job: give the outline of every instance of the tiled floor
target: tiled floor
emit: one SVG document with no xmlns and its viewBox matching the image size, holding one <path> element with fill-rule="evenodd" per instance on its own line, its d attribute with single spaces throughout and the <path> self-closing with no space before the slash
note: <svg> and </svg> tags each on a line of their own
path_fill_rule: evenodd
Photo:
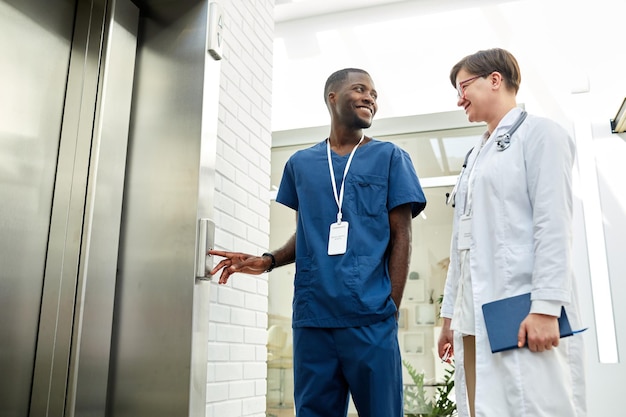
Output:
<svg viewBox="0 0 626 417">
<path fill-rule="evenodd" d="M 272 407 L 268 405 L 267 409 L 266 414 L 267 417 L 295 417 L 294 415 L 294 411 L 293 407 L 287 408 L 272 408 Z M 356 414 L 350 414 L 349 412 L 348 417 L 358 417 L 358 415 Z"/>
<path fill-rule="evenodd" d="M 294 411 L 293 407 L 274 408 L 273 409 L 271 405 L 268 405 L 267 409 L 266 414 L 267 417 L 294 417 Z"/>
</svg>

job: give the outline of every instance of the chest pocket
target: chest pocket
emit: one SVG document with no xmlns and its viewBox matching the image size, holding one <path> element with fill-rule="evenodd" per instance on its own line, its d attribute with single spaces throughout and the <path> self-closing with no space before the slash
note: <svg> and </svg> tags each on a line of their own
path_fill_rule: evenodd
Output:
<svg viewBox="0 0 626 417">
<path fill-rule="evenodd" d="M 375 216 L 386 213 L 386 204 L 388 188 L 386 178 L 372 175 L 354 175 L 349 177 L 347 193 L 346 197 L 348 201 L 344 202 L 344 207 L 360 215 Z"/>
</svg>

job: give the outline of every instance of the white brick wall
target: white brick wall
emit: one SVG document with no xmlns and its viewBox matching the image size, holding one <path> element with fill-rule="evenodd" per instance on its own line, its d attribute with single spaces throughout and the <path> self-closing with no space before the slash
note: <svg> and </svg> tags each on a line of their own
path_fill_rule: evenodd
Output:
<svg viewBox="0 0 626 417">
<path fill-rule="evenodd" d="M 215 248 L 257 254 L 267 251 L 269 242 L 269 204 L 271 137 L 271 102 L 274 23 L 274 0 L 219 0 L 224 12 L 224 41 L 221 75 L 214 210 L 216 229 Z M 268 287 L 266 274 L 259 276 L 235 275 L 225 286 L 212 282 L 209 331 L 209 362 L 207 366 L 207 417 L 265 417 L 267 384 L 266 383 Z"/>
</svg>

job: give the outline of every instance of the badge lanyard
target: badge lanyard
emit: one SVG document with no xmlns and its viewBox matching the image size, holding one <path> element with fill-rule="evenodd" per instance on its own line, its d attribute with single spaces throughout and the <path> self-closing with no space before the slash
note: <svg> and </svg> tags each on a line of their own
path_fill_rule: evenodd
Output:
<svg viewBox="0 0 626 417">
<path fill-rule="evenodd" d="M 327 140 L 327 155 L 331 181 L 335 200 L 338 207 L 337 222 L 331 224 L 330 229 L 328 247 L 328 255 L 336 255 L 345 253 L 347 245 L 348 222 L 342 222 L 342 206 L 344 195 L 344 187 L 346 178 L 354 155 L 358 147 L 364 139 L 364 132 L 361 138 L 351 152 L 345 167 L 340 190 L 338 195 L 332 160 L 330 146 L 330 139 Z"/>
<path fill-rule="evenodd" d="M 464 211 L 459 220 L 457 247 L 460 250 L 469 249 L 471 244 L 472 237 L 471 224 L 473 204 L 472 205 L 473 190 L 475 179 L 475 169 L 482 146 L 479 149 L 470 169 L 465 197 L 465 202 Z M 515 132 L 523 122 L 528 114 L 523 110 L 511 128 L 504 134 L 497 137 L 494 141 L 498 151 L 505 151 L 510 145 L 510 139 Z"/>
<path fill-rule="evenodd" d="M 471 240 L 472 198 L 472 191 L 475 171 L 474 170 L 479 156 L 484 146 L 484 139 L 483 139 L 469 170 L 467 185 L 465 196 L 464 212 L 459 219 L 457 245 L 457 250 L 465 250 L 470 248 Z"/>
<path fill-rule="evenodd" d="M 510 145 L 510 139 L 513 134 L 526 118 L 527 114 L 525 111 L 522 111 L 517 120 L 508 132 L 502 135 L 500 135 L 495 139 L 496 145 L 496 149 L 499 151 L 507 150 Z M 446 205 L 450 205 L 455 206 L 455 199 L 458 188 L 465 171 L 468 164 L 468 160 L 473 148 L 466 154 L 461 170 L 454 187 L 451 193 L 446 194 Z"/>
<path fill-rule="evenodd" d="M 465 197 L 464 212 L 463 214 L 471 217 L 472 211 L 472 199 L 473 187 L 475 179 L 475 167 L 480 153 L 483 149 L 484 143 L 482 143 L 478 150 L 470 168 L 469 169 L 468 177 L 467 186 Z"/>
<path fill-rule="evenodd" d="M 507 132 L 496 137 L 495 142 L 497 151 L 505 151 L 510 145 L 510 140 L 512 136 L 527 117 L 527 111 L 522 111 L 512 126 Z M 465 200 L 464 214 L 471 216 L 472 212 L 472 198 L 475 179 L 475 167 L 482 147 L 481 145 L 471 167 L 469 174 L 468 182 Z"/>
</svg>

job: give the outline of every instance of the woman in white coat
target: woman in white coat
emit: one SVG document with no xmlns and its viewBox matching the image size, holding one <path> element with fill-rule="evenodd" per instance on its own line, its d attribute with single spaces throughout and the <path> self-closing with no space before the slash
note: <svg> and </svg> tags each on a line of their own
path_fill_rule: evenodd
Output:
<svg viewBox="0 0 626 417">
<path fill-rule="evenodd" d="M 487 131 L 469 154 L 458 183 L 450 198 L 455 206 L 450 262 L 441 310 L 444 326 L 438 343 L 439 355 L 443 358 L 447 348 L 455 356 L 457 405 L 459 417 L 586 417 L 586 410 L 582 338 L 578 336 L 559 339 L 558 317 L 564 305 L 573 329 L 580 327 L 572 263 L 572 170 L 575 154 L 573 141 L 564 129 L 551 120 L 530 115 L 517 107 L 516 96 L 521 78 L 517 60 L 503 49 L 489 49 L 467 56 L 452 68 L 450 78 L 458 93 L 458 105 L 464 108 L 469 121 L 487 123 Z M 531 292 L 531 311 L 519 327 L 518 342 L 520 348 L 498 353 L 491 352 L 481 307 L 487 302 Z"/>
</svg>

